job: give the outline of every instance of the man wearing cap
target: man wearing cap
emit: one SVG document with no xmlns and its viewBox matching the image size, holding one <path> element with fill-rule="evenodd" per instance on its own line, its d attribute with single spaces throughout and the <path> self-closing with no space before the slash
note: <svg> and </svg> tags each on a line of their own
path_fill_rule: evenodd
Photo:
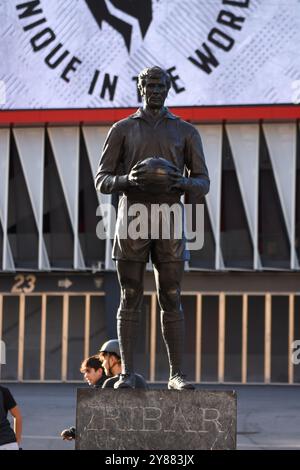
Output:
<svg viewBox="0 0 300 470">
<path fill-rule="evenodd" d="M 103 384 L 101 388 L 114 388 L 115 383 L 117 383 L 119 379 L 119 376 L 122 372 L 119 342 L 117 339 L 113 339 L 106 342 L 102 345 L 99 351 L 99 358 L 105 371 L 106 376 L 108 377 Z M 135 373 L 135 388 L 144 389 L 148 389 L 147 383 L 141 375 Z"/>
<path fill-rule="evenodd" d="M 180 296 L 185 261 L 190 258 L 185 246 L 185 238 L 183 229 L 181 237 L 136 239 L 120 236 L 120 229 L 129 217 L 129 209 L 136 203 L 144 203 L 149 215 L 152 204 L 180 204 L 180 196 L 186 192 L 192 199 L 200 201 L 209 189 L 209 179 L 200 136 L 197 130 L 190 124 L 173 115 L 164 105 L 171 83 L 169 74 L 158 66 L 142 70 L 138 78 L 138 87 L 143 100 L 143 106 L 134 114 L 114 124 L 109 132 L 103 148 L 101 159 L 95 179 L 95 186 L 98 191 L 107 194 L 123 191 L 123 195 L 119 202 L 118 215 L 113 250 L 121 292 L 121 300 L 117 315 L 117 325 L 122 363 L 122 373 L 119 381 L 115 384 L 115 388 L 135 388 L 134 362 L 134 347 L 138 333 L 138 325 L 143 297 L 143 278 L 146 265 L 151 253 L 158 298 L 161 310 L 161 328 L 168 355 L 170 370 L 168 388 L 179 390 L 194 388 L 184 378 L 181 362 L 183 355 L 184 319 Z M 151 191 L 157 184 L 159 173 L 165 182 L 156 193 Z M 153 158 L 155 164 L 160 163 L 154 172 Z M 186 169 L 189 177 L 182 176 Z"/>
</svg>

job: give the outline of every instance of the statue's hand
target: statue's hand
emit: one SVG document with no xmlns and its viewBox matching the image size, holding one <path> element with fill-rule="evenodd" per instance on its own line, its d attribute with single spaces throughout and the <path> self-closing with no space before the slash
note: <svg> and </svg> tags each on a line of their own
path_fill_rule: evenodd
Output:
<svg viewBox="0 0 300 470">
<path fill-rule="evenodd" d="M 186 191 L 187 187 L 187 180 L 189 179 L 176 172 L 174 172 L 170 174 L 171 187 L 171 191 L 172 190 Z"/>
<path fill-rule="evenodd" d="M 157 168 L 147 164 L 147 158 L 144 162 L 139 162 L 130 172 L 128 176 L 128 180 L 132 186 L 136 186 L 143 191 L 151 193 L 160 194 L 166 193 L 174 189 L 174 191 L 183 191 L 181 187 L 183 183 L 184 179 L 178 170 L 170 168 Z"/>
<path fill-rule="evenodd" d="M 141 189 L 143 189 L 143 188 L 147 181 L 147 171 L 145 167 L 141 164 L 138 168 L 135 168 L 131 170 L 128 176 L 128 180 L 131 186 L 135 186 Z"/>
</svg>

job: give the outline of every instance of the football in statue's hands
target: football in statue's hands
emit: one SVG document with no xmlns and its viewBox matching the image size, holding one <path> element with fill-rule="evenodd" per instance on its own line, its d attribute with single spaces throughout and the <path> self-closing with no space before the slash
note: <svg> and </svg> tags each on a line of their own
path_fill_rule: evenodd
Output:
<svg viewBox="0 0 300 470">
<path fill-rule="evenodd" d="M 171 175 L 176 174 L 181 175 L 180 170 L 171 162 L 162 157 L 156 156 L 154 157 L 149 157 L 144 160 L 137 163 L 132 169 L 132 171 L 138 170 L 142 170 L 143 176 L 142 175 L 143 183 L 143 190 L 150 193 L 155 194 L 164 193 L 169 191 L 171 187 L 172 182 Z"/>
</svg>

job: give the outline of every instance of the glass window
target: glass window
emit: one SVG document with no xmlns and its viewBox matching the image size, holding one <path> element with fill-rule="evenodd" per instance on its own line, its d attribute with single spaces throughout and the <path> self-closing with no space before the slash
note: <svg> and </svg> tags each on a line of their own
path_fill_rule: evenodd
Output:
<svg viewBox="0 0 300 470">
<path fill-rule="evenodd" d="M 296 169 L 296 196 L 295 219 L 295 246 L 298 257 L 298 260 L 300 260 L 300 131 L 298 127 L 297 136 L 297 146 Z"/>
<path fill-rule="evenodd" d="M 40 380 L 40 356 L 41 326 L 41 296 L 26 296 L 25 311 L 25 321 L 24 344 L 24 363 L 23 378 L 26 380 Z"/>
<path fill-rule="evenodd" d="M 220 234 L 221 248 L 225 267 L 253 269 L 253 246 L 247 219 L 237 176 L 230 146 L 225 128 L 223 134 L 222 159 L 222 176 L 221 199 L 221 215 Z"/>
<path fill-rule="evenodd" d="M 260 137 L 260 152 L 259 175 L 259 232 L 258 247 L 263 267 L 276 268 L 290 268 L 290 246 L 281 206 L 277 189 L 268 150 L 263 131 L 261 128 Z"/>
<path fill-rule="evenodd" d="M 29 195 L 18 154 L 16 144 L 12 133 L 11 138 L 9 174 L 9 187 L 8 210 L 8 236 L 16 268 L 38 268 L 38 232 L 30 200 Z"/>
<path fill-rule="evenodd" d="M 44 238 L 51 266 L 55 268 L 73 268 L 74 237 L 72 228 L 58 172 L 48 136 L 46 135 L 45 158 L 44 190 L 43 225 Z"/>
<path fill-rule="evenodd" d="M 80 366 L 84 358 L 84 347 L 85 325 L 85 297 L 81 296 L 69 296 L 69 313 L 68 336 L 68 371 L 67 376 L 68 380 L 78 380 L 82 379 L 82 375 L 80 371 Z"/>
<path fill-rule="evenodd" d="M 203 295 L 202 298 L 202 362 L 201 360 L 202 381 L 218 381 L 218 338 L 219 300 L 219 296 L 210 295 Z"/>
<path fill-rule="evenodd" d="M 233 296 L 229 295 L 225 297 L 225 307 L 226 311 L 225 318 L 225 367 L 224 380 L 233 382 L 236 381 L 241 381 L 241 363 L 242 341 L 242 309 L 243 301 L 242 296 L 237 295 Z"/>
<path fill-rule="evenodd" d="M 272 296 L 272 305 L 271 348 L 271 382 L 288 382 L 288 334 L 289 312 L 289 300 L 288 296 Z"/>
<path fill-rule="evenodd" d="M 2 334 L 2 338 L 6 346 L 6 364 L 1 367 L 1 380 L 17 380 L 18 376 L 18 350 L 19 328 L 19 296 L 3 296 L 3 315 Z"/>
<path fill-rule="evenodd" d="M 296 295 L 298 296 L 295 296 L 294 325 L 294 341 L 300 341 L 300 296 Z M 294 382 L 299 383 L 300 383 L 300 351 L 296 354 L 299 362 L 299 364 L 294 364 Z M 300 349 L 300 342 L 295 349 L 293 351 L 295 352 Z"/>
<path fill-rule="evenodd" d="M 208 211 L 207 205 L 205 198 L 203 202 L 204 206 L 204 244 L 202 250 L 190 250 L 190 260 L 189 265 L 190 269 L 195 268 L 211 269 L 215 269 L 215 241 Z"/>
<path fill-rule="evenodd" d="M 0 270 L 2 270 L 3 258 L 3 232 L 2 227 L 0 222 Z"/>
<path fill-rule="evenodd" d="M 61 380 L 62 358 L 62 322 L 63 300 L 63 296 L 47 296 L 46 323 L 46 344 L 45 367 L 45 380 Z"/>
<path fill-rule="evenodd" d="M 107 336 L 106 322 L 105 311 L 105 296 L 91 296 L 90 307 L 90 355 L 96 354 L 99 350 L 102 344 L 109 339 Z"/>
<path fill-rule="evenodd" d="M 247 382 L 264 382 L 264 342 L 265 320 L 265 296 L 254 296 L 248 295 L 248 324 L 247 347 Z"/>
<path fill-rule="evenodd" d="M 94 184 L 94 178 L 91 169 L 83 137 L 81 132 L 80 147 L 80 158 L 79 201 L 79 216 L 78 221 L 79 238 L 86 266 L 89 267 L 98 266 L 99 262 L 105 262 L 105 240 L 100 240 L 96 235 L 96 227 L 100 220 L 98 216 L 96 216 L 96 211 L 99 204 Z"/>
</svg>

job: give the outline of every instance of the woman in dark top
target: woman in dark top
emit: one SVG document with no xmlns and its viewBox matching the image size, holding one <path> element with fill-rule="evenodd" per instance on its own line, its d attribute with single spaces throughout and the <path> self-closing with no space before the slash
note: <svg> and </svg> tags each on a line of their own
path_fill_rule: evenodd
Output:
<svg viewBox="0 0 300 470">
<path fill-rule="evenodd" d="M 22 417 L 19 409 L 9 389 L 4 387 L 0 386 L 0 450 L 18 450 L 21 439 L 22 427 Z M 14 431 L 13 431 L 7 418 L 8 410 L 14 418 Z"/>
</svg>

